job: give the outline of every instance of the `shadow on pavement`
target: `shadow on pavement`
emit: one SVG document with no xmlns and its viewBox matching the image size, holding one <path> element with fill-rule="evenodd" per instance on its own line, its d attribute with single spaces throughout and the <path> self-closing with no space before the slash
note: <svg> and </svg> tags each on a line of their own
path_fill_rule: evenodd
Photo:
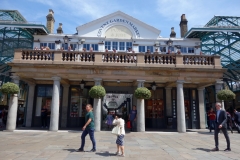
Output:
<svg viewBox="0 0 240 160">
<path fill-rule="evenodd" d="M 68 151 L 72 153 L 73 152 L 77 152 L 77 149 L 62 149 Z"/>
<path fill-rule="evenodd" d="M 199 150 L 207 152 L 210 152 L 211 150 L 212 149 L 201 148 L 197 148 L 193 150 Z"/>
<path fill-rule="evenodd" d="M 105 157 L 111 156 L 115 156 L 115 154 L 114 153 L 110 153 L 107 151 L 105 152 L 97 152 L 94 154 Z"/>
</svg>

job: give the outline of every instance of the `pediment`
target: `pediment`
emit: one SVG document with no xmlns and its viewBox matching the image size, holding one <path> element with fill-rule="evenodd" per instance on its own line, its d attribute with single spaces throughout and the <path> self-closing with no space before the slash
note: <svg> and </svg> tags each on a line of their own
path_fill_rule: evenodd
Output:
<svg viewBox="0 0 240 160">
<path fill-rule="evenodd" d="M 126 14 L 120 11 L 118 11 L 98 19 L 77 27 L 78 35 L 84 37 L 106 37 L 113 38 L 113 39 L 117 38 L 121 39 L 125 37 L 127 40 L 131 36 L 132 39 L 153 38 L 155 38 L 154 39 L 158 37 L 161 31 L 145 23 Z"/>
</svg>

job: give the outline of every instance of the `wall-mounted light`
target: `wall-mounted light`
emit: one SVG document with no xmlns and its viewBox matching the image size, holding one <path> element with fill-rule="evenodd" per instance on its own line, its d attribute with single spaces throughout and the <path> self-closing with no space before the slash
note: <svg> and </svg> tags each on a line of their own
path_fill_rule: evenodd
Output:
<svg viewBox="0 0 240 160">
<path fill-rule="evenodd" d="M 85 43 L 85 39 L 81 39 L 80 42 L 81 44 Z"/>
<path fill-rule="evenodd" d="M 83 79 L 80 83 L 80 88 L 83 89 L 84 89 L 85 81 Z"/>
<path fill-rule="evenodd" d="M 157 47 L 161 46 L 160 45 L 160 44 L 157 40 L 155 43 L 156 48 Z"/>
<path fill-rule="evenodd" d="M 170 39 L 165 43 L 169 46 L 172 46 L 173 45 L 173 41 Z"/>
<path fill-rule="evenodd" d="M 67 44 L 70 40 L 68 36 L 64 36 L 63 39 L 65 44 Z"/>
<path fill-rule="evenodd" d="M 117 80 L 117 83 L 120 83 L 120 80 Z"/>
<path fill-rule="evenodd" d="M 155 91 L 157 87 L 156 82 L 155 84 L 155 80 L 151 85 L 153 91 L 154 90 Z"/>
</svg>

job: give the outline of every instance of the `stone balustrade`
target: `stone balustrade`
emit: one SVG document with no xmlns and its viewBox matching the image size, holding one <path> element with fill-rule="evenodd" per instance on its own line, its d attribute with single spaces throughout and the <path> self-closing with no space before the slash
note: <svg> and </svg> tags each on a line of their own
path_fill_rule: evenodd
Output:
<svg viewBox="0 0 240 160">
<path fill-rule="evenodd" d="M 15 50 L 14 58 L 13 63 L 32 63 L 36 64 L 38 63 L 42 64 L 46 63 L 47 64 L 64 64 L 85 65 L 83 64 L 93 65 L 112 66 L 110 65 L 129 66 L 154 67 L 166 67 L 189 68 L 218 68 L 218 69 L 222 68 L 220 58 L 220 56 L 193 55 L 188 55 L 166 54 L 161 54 L 157 52 L 152 54 L 148 53 L 136 53 L 116 52 L 118 53 L 110 52 L 91 52 L 69 51 L 64 51 L 56 50 L 58 51 L 34 50 Z"/>
</svg>

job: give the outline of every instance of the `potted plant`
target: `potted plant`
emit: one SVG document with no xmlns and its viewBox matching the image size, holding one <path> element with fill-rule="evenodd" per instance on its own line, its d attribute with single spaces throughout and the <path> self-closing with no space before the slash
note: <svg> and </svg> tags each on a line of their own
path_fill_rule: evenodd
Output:
<svg viewBox="0 0 240 160">
<path fill-rule="evenodd" d="M 134 95 L 137 99 L 137 108 L 138 112 L 137 121 L 137 131 L 140 132 L 145 132 L 145 110 L 144 99 L 148 99 L 151 98 L 151 91 L 145 87 L 140 87 L 135 90 Z"/>
<path fill-rule="evenodd" d="M 3 94 L 10 95 L 9 103 L 8 114 L 6 128 L 6 130 L 12 131 L 16 129 L 17 114 L 18 100 L 18 94 L 20 89 L 19 88 L 15 83 L 8 82 L 8 83 L 3 84 L 1 88 L 1 91 Z"/>
<path fill-rule="evenodd" d="M 96 86 L 94 86 L 90 89 L 89 93 L 90 97 L 94 98 L 93 110 L 94 114 L 95 130 L 96 131 L 100 131 L 101 127 L 101 98 L 105 96 L 106 94 L 105 88 L 100 85 Z"/>
<path fill-rule="evenodd" d="M 220 100 L 227 101 L 235 99 L 235 92 L 234 94 L 231 90 L 225 89 L 220 91 L 217 93 L 217 98 Z"/>
</svg>

